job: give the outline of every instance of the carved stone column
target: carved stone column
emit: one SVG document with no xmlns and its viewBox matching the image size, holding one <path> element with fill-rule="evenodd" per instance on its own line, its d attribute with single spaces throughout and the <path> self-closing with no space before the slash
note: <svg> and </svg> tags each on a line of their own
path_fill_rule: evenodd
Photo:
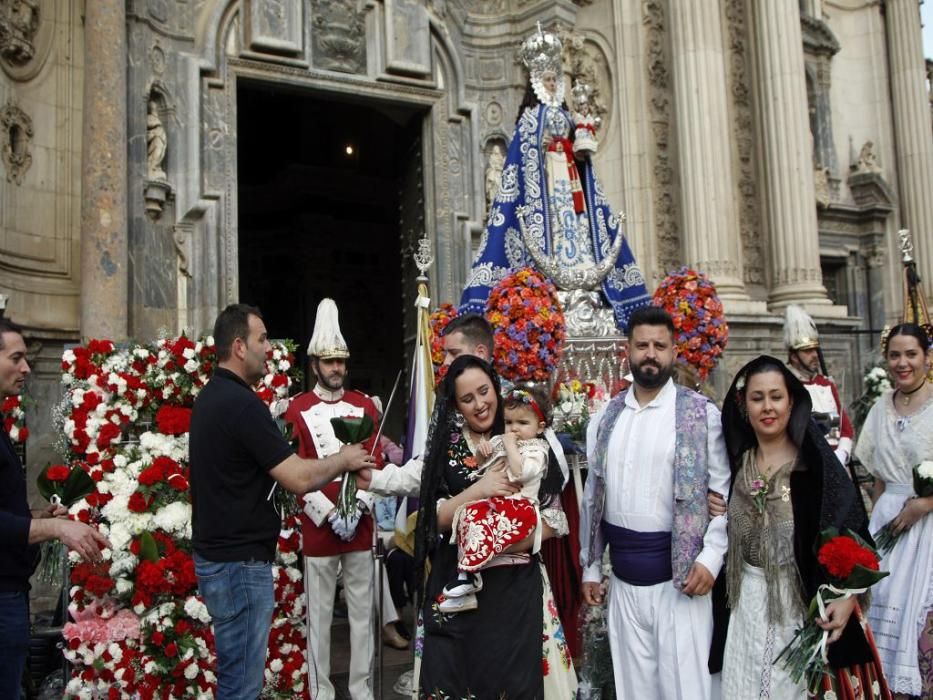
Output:
<svg viewBox="0 0 933 700">
<path fill-rule="evenodd" d="M 83 124 L 81 244 L 81 334 L 85 339 L 94 337 L 126 340 L 128 329 L 127 206 L 126 73 L 126 35 L 125 0 L 95 0 L 85 4 L 85 46 Z"/>
<path fill-rule="evenodd" d="M 898 168 L 897 188 L 899 192 L 901 224 L 913 233 L 917 254 L 918 273 L 924 281 L 928 294 L 933 276 L 933 140 L 931 136 L 931 113 L 925 85 L 925 63 L 923 53 L 919 8 L 916 0 L 890 0 L 885 4 L 891 87 Z"/>
<path fill-rule="evenodd" d="M 783 307 L 790 303 L 829 305 L 826 292 L 822 284 L 812 162 L 799 4 L 796 0 L 770 0 L 751 3 L 757 74 L 756 83 L 762 162 L 760 170 L 764 226 L 769 248 L 771 280 L 769 302 L 772 307 Z"/>
<path fill-rule="evenodd" d="M 709 275 L 723 299 L 748 299 L 743 280 L 741 248 L 734 188 L 724 49 L 718 0 L 691 0 L 670 3 L 674 88 L 679 157 L 679 169 L 683 206 L 683 251 L 686 262 Z"/>
</svg>

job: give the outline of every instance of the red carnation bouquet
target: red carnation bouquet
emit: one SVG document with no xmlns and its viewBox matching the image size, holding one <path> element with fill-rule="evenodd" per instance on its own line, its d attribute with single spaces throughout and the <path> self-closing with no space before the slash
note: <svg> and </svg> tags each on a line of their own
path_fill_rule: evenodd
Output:
<svg viewBox="0 0 933 700">
<path fill-rule="evenodd" d="M 796 684 L 805 679 L 809 697 L 834 688 L 839 684 L 835 672 L 828 664 L 828 632 L 819 627 L 815 621 L 817 617 L 824 621 L 828 620 L 826 608 L 832 600 L 841 600 L 864 593 L 873 585 L 890 573 L 879 570 L 879 558 L 877 552 L 854 532 L 839 533 L 834 527 L 821 532 L 820 546 L 817 552 L 817 560 L 828 576 L 830 582 L 820 586 L 810 603 L 805 622 L 775 660 L 775 664 L 780 660 Z"/>
<path fill-rule="evenodd" d="M 54 464 L 46 466 L 39 475 L 36 482 L 39 493 L 55 507 L 60 506 L 66 508 L 95 491 L 97 486 L 85 469 L 77 465 Z M 56 540 L 48 540 L 41 544 L 41 565 L 37 574 L 41 581 L 51 584 L 60 583 L 66 549 L 63 544 Z"/>
</svg>

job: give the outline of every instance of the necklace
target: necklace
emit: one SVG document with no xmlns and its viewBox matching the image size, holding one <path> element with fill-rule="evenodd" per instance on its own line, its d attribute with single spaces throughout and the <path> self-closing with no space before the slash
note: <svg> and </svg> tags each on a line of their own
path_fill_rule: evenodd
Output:
<svg viewBox="0 0 933 700">
<path fill-rule="evenodd" d="M 926 378 L 923 378 L 919 384 L 914 388 L 907 391 L 901 389 L 897 389 L 903 398 L 902 402 L 904 406 L 909 406 L 911 402 L 912 395 L 916 393 L 925 386 L 926 382 Z"/>
</svg>

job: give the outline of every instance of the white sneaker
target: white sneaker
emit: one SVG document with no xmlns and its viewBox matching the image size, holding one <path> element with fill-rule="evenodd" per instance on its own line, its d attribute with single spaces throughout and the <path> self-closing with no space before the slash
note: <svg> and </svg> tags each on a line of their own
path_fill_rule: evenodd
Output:
<svg viewBox="0 0 933 700">
<path fill-rule="evenodd" d="M 460 597 L 476 593 L 482 590 L 483 586 L 482 578 L 480 572 L 475 572 L 467 579 L 457 581 L 444 587 L 443 593 L 446 598 L 453 598 Z"/>
<path fill-rule="evenodd" d="M 451 614 L 477 609 L 478 603 L 475 594 L 469 594 L 450 598 L 446 597 L 438 604 L 438 608 L 442 613 Z"/>
</svg>

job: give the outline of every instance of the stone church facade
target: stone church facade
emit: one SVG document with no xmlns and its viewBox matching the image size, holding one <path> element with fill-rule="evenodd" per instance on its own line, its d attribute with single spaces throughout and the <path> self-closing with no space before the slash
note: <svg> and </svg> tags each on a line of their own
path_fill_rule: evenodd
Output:
<svg viewBox="0 0 933 700">
<path fill-rule="evenodd" d="M 418 127 L 399 177 L 397 233 L 401 264 L 384 272 L 403 281 L 402 316 L 410 316 L 414 269 L 408 254 L 425 231 L 435 249 L 431 297 L 456 302 L 484 223 L 489 155 L 509 142 L 526 79 L 515 50 L 538 23 L 560 32 L 567 75 L 589 82 L 602 125 L 596 167 L 613 208 L 627 213 L 626 233 L 650 286 L 684 262 L 707 272 L 717 284 L 733 331 L 720 383 L 754 353 L 781 354 L 781 312 L 786 303 L 804 304 L 821 324 L 829 364 L 849 399 L 858 393 L 861 371 L 877 344 L 877 330 L 899 313 L 901 301 L 900 227 L 911 229 L 926 289 L 933 289 L 933 125 L 917 0 L 85 0 L 0 0 L 0 292 L 7 296 L 6 315 L 26 327 L 35 365 L 33 425 L 36 459 L 47 456 L 50 439 L 48 408 L 58 397 L 58 362 L 64 345 L 92 337 L 151 339 L 160 333 L 208 331 L 219 308 L 240 299 L 239 205 L 238 93 L 244 85 L 257 85 L 414 116 Z"/>
</svg>

